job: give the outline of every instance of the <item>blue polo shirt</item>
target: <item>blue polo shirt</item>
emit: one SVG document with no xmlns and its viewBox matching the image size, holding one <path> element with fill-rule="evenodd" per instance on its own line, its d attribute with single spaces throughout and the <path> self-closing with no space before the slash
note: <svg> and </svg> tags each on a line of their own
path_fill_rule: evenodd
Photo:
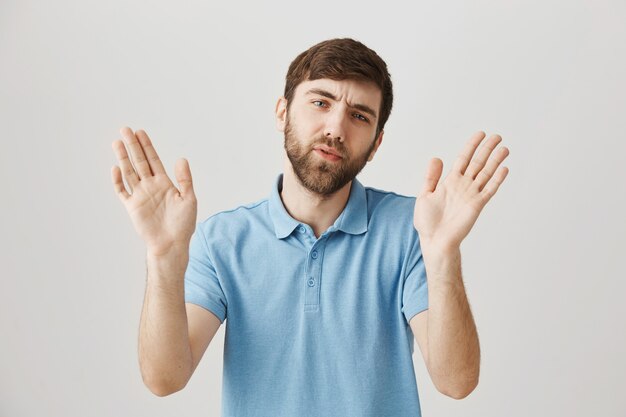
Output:
<svg viewBox="0 0 626 417">
<path fill-rule="evenodd" d="M 428 308 L 427 280 L 417 232 L 412 224 L 415 198 L 363 186 L 357 179 L 353 179 L 347 204 L 332 226 L 317 239 L 311 227 L 292 218 L 285 209 L 280 196 L 283 173 L 273 183 L 269 198 L 215 214 L 198 223 L 190 244 L 190 259 L 185 275 L 185 301 L 206 308 L 226 324 L 223 360 L 222 417 L 352 417 L 404 417 L 421 415 L 413 362 L 414 338 L 409 322 L 414 315 Z"/>
</svg>

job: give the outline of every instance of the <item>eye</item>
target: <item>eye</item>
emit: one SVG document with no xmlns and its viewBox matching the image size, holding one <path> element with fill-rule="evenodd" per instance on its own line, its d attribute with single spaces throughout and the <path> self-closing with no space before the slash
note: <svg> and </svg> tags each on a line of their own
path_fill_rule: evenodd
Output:
<svg viewBox="0 0 626 417">
<path fill-rule="evenodd" d="M 363 121 L 368 122 L 368 119 L 360 114 L 356 113 L 354 115 L 358 118 Z"/>
<path fill-rule="evenodd" d="M 322 107 L 322 105 L 326 104 L 322 101 L 320 100 L 316 100 L 312 102 L 316 107 Z M 317 104 L 316 106 L 316 103 L 320 103 L 322 104 L 318 106 Z"/>
</svg>

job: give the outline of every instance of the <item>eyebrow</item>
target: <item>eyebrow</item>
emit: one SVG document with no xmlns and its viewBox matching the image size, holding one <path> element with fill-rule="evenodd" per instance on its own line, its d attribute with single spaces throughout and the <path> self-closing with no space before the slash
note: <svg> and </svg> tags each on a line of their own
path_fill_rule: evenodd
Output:
<svg viewBox="0 0 626 417">
<path fill-rule="evenodd" d="M 317 88 L 313 88 L 308 91 L 304 95 L 320 95 L 331 99 L 337 101 L 337 98 L 331 93 L 325 90 Z M 363 104 L 350 104 L 348 103 L 351 108 L 357 109 L 369 114 L 375 119 L 377 118 L 376 112 L 368 106 Z"/>
</svg>

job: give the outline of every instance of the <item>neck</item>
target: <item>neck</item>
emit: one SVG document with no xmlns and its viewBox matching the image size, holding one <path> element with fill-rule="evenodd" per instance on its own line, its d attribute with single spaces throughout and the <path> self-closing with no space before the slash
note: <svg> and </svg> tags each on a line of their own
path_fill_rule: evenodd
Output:
<svg viewBox="0 0 626 417">
<path fill-rule="evenodd" d="M 304 187 L 299 181 L 294 172 L 291 164 L 287 157 L 285 157 L 282 188 L 280 195 L 282 202 L 290 216 L 299 221 L 312 227 L 316 237 L 318 237 L 326 231 L 337 219 L 345 207 L 349 198 L 352 181 L 351 181 L 333 194 L 328 196 L 323 196 L 312 192 Z"/>
</svg>

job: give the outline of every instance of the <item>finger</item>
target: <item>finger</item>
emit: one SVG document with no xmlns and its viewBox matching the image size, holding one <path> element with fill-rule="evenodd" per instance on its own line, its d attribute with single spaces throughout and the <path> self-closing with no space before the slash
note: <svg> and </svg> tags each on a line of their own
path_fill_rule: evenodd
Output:
<svg viewBox="0 0 626 417">
<path fill-rule="evenodd" d="M 429 162 L 426 173 L 423 187 L 420 196 L 429 193 L 434 192 L 441 176 L 443 168 L 443 163 L 441 159 L 437 158 L 432 158 Z"/>
<path fill-rule="evenodd" d="M 152 173 L 149 165 L 141 145 L 133 131 L 128 127 L 124 127 L 119 130 L 124 140 L 130 151 L 131 158 L 138 176 L 141 179 L 152 175 Z"/>
<path fill-rule="evenodd" d="M 480 193 L 481 197 L 483 201 L 483 205 L 485 204 L 493 197 L 508 174 L 509 171 L 507 167 L 504 166 L 497 170 L 494 176 L 488 182 Z"/>
<path fill-rule="evenodd" d="M 112 147 L 120 164 L 123 176 L 132 192 L 136 185 L 139 181 L 139 178 L 132 165 L 125 147 L 123 142 L 121 140 L 117 140 L 112 143 Z"/>
<path fill-rule="evenodd" d="M 116 165 L 114 165 L 111 170 L 111 176 L 115 191 L 119 198 L 124 201 L 131 196 L 127 191 L 123 183 L 120 168 Z"/>
<path fill-rule="evenodd" d="M 142 146 L 149 165 L 153 174 L 164 174 L 166 173 L 163 165 L 150 139 L 147 134 L 144 130 L 137 130 L 135 133 L 139 141 Z"/>
<path fill-rule="evenodd" d="M 463 175 L 476 149 L 480 143 L 486 135 L 483 131 L 478 131 L 471 136 L 461 154 L 457 158 L 453 167 L 453 170 L 458 172 Z"/>
<path fill-rule="evenodd" d="M 464 174 L 465 176 L 470 178 L 475 179 L 478 174 L 484 167 L 489 157 L 495 148 L 502 140 L 501 136 L 497 135 L 492 135 L 481 147 L 480 151 L 478 153 L 471 161 Z"/>
<path fill-rule="evenodd" d="M 179 185 L 180 192 L 182 199 L 191 198 L 196 198 L 193 190 L 193 186 L 191 173 L 188 161 L 183 158 L 176 161 L 175 172 L 176 178 Z"/>
<path fill-rule="evenodd" d="M 501 147 L 493 153 L 486 165 L 484 169 L 479 172 L 474 181 L 473 185 L 478 191 L 482 191 L 485 185 L 492 177 L 500 165 L 509 154 L 509 151 L 507 147 Z"/>
</svg>

